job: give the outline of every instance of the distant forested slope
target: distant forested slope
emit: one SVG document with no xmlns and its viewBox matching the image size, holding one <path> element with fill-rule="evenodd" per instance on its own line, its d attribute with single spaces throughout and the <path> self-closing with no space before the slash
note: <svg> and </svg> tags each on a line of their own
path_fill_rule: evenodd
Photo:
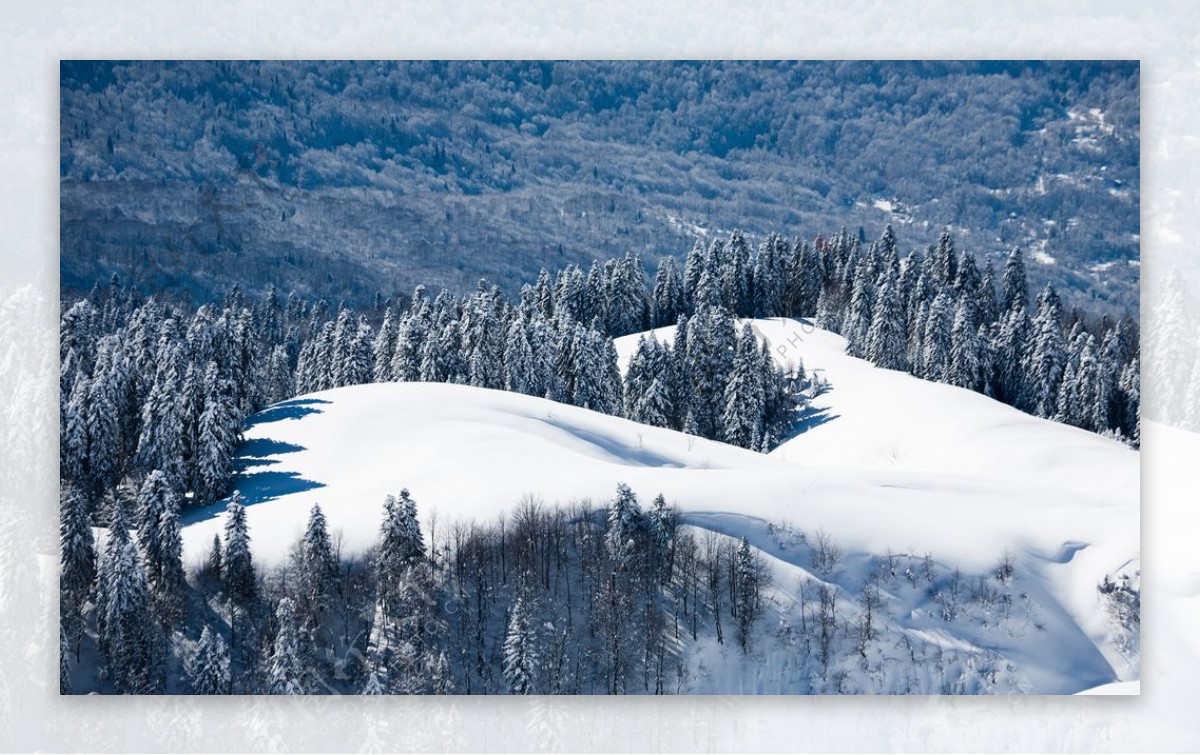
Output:
<svg viewBox="0 0 1200 755">
<path fill-rule="evenodd" d="M 660 255 L 684 256 L 696 241 L 739 227 L 754 241 L 772 232 L 805 239 L 841 226 L 873 238 L 890 222 L 903 249 L 926 248 L 948 226 L 964 248 L 998 266 L 1014 245 L 1026 249 L 1033 286 L 1054 281 L 1067 303 L 1116 312 L 1137 309 L 1139 241 L 1139 84 L 1137 63 L 873 62 L 283 62 L 63 62 L 61 72 L 61 244 L 63 289 L 83 291 L 114 273 L 146 292 L 163 291 L 208 302 L 235 281 L 253 290 L 269 285 L 364 305 L 377 293 L 408 292 L 418 280 L 465 292 L 482 276 L 513 292 L 540 270 L 635 252 L 651 270 Z"/>
</svg>

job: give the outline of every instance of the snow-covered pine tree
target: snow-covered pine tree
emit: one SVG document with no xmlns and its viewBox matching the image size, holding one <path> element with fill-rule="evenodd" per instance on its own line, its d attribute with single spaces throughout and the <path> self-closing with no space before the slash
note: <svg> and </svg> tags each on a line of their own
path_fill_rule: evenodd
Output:
<svg viewBox="0 0 1200 755">
<path fill-rule="evenodd" d="M 873 309 L 871 325 L 867 333 L 865 358 L 883 369 L 906 370 L 905 326 L 899 293 L 894 285 L 886 281 L 879 286 Z"/>
<path fill-rule="evenodd" d="M 687 337 L 686 372 L 691 394 L 689 410 L 698 433 L 706 438 L 719 439 L 723 434 L 723 414 L 725 407 L 725 388 L 733 368 L 736 337 L 728 312 L 718 307 L 709 307 L 702 303 L 695 316 L 689 320 Z"/>
<path fill-rule="evenodd" d="M 676 260 L 671 256 L 661 258 L 654 282 L 653 297 L 653 327 L 657 328 L 673 324 L 684 311 L 684 297 L 683 284 Z"/>
<path fill-rule="evenodd" d="M 389 306 L 386 310 L 373 344 L 373 356 L 372 379 L 376 383 L 390 381 L 392 374 L 392 363 L 395 357 L 396 339 L 396 328 L 392 310 Z"/>
<path fill-rule="evenodd" d="M 88 433 L 87 467 L 94 492 L 100 493 L 114 489 L 119 478 L 121 465 L 118 457 L 121 446 L 118 422 L 118 402 L 111 384 L 115 381 L 109 371 L 119 369 L 108 366 L 111 355 L 103 346 L 108 339 L 101 339 L 100 354 L 97 359 L 96 371 L 88 386 L 88 396 L 85 404 L 87 411 L 86 422 Z"/>
<path fill-rule="evenodd" d="M 1123 430 L 1135 448 L 1140 445 L 1140 361 L 1136 356 L 1125 367 L 1122 372 L 1119 384 L 1122 400 L 1123 413 L 1122 424 Z"/>
<path fill-rule="evenodd" d="M 203 629 L 198 643 L 185 668 L 186 679 L 193 693 L 199 695 L 222 695 L 231 693 L 230 680 L 230 662 L 228 648 L 221 635 L 206 624 Z"/>
<path fill-rule="evenodd" d="M 852 292 L 848 311 L 846 313 L 843 333 L 848 343 L 848 353 L 857 357 L 865 357 L 868 341 L 868 337 L 874 314 L 873 309 L 877 293 L 873 277 L 871 255 L 867 255 L 861 259 L 855 269 Z"/>
<path fill-rule="evenodd" d="M 160 360 L 153 384 L 141 410 L 141 429 L 134 461 L 134 471 L 139 476 L 144 476 L 152 470 L 159 470 L 175 481 L 182 481 L 186 475 L 183 465 L 183 423 L 179 413 L 180 376 L 175 365 L 183 362 L 178 352 L 179 346 L 175 345 L 170 349 L 173 353 Z"/>
<path fill-rule="evenodd" d="M 749 323 L 745 323 L 737 342 L 734 366 L 724 391 L 725 406 L 722 418 L 723 435 L 725 442 L 754 450 L 759 448 L 762 439 L 764 408 L 764 390 L 757 340 Z"/>
<path fill-rule="evenodd" d="M 391 380 L 410 382 L 420 379 L 421 358 L 429 328 L 427 307 L 402 318 L 398 329 L 393 357 L 391 364 Z"/>
<path fill-rule="evenodd" d="M 739 645 L 744 652 L 750 652 L 750 639 L 753 625 L 760 613 L 760 598 L 762 569 L 756 561 L 747 539 L 743 537 L 734 556 L 733 571 L 733 611 L 737 624 Z"/>
<path fill-rule="evenodd" d="M 688 343 L 689 319 L 687 315 L 680 315 L 671 345 L 671 393 L 673 408 L 670 427 L 682 430 L 692 400 L 689 367 L 687 359 Z"/>
<path fill-rule="evenodd" d="M 1001 304 L 1005 311 L 1010 311 L 1014 309 L 1026 310 L 1028 306 L 1029 295 L 1025 268 L 1021 248 L 1014 248 L 1007 258 L 1003 269 L 1001 283 Z"/>
<path fill-rule="evenodd" d="M 77 652 L 83 629 L 83 606 L 91 592 L 96 574 L 96 557 L 94 539 L 89 517 L 87 501 L 77 487 L 68 482 L 61 485 L 60 492 L 60 622 L 72 652 Z"/>
<path fill-rule="evenodd" d="M 343 358 L 344 362 L 340 374 L 341 380 L 339 385 L 356 385 L 368 383 L 372 380 L 374 362 L 373 345 L 375 338 L 372 330 L 365 317 L 359 316 L 353 328 L 353 332 Z"/>
<path fill-rule="evenodd" d="M 722 303 L 734 316 L 745 317 L 753 315 L 753 306 L 751 286 L 752 269 L 750 247 L 740 230 L 733 230 L 722 256 L 722 264 L 717 268 L 719 272 L 719 287 L 722 293 Z"/>
<path fill-rule="evenodd" d="M 536 694 L 536 680 L 539 658 L 537 647 L 536 626 L 533 615 L 530 596 L 521 591 L 511 609 L 503 646 L 503 674 L 509 693 L 519 695 Z"/>
<path fill-rule="evenodd" d="M 705 271 L 707 257 L 702 243 L 698 238 L 686 257 L 683 278 L 683 293 L 686 313 L 690 315 L 695 311 L 700 281 Z"/>
<path fill-rule="evenodd" d="M 990 325 L 998 321 L 1001 315 L 1000 303 L 997 297 L 996 289 L 995 272 L 992 263 L 989 259 L 985 264 L 984 270 L 979 282 L 976 305 L 980 323 Z"/>
<path fill-rule="evenodd" d="M 280 600 L 276 612 L 276 618 L 278 627 L 271 654 L 268 675 L 268 693 L 275 695 L 298 695 L 309 694 L 309 685 L 304 651 L 301 647 L 301 634 L 297 621 L 295 603 L 289 598 L 285 597 Z"/>
<path fill-rule="evenodd" d="M 226 595 L 237 605 L 245 610 L 256 601 L 258 593 L 257 580 L 252 558 L 245 506 L 240 492 L 235 491 L 226 508 L 226 519 L 224 525 L 224 548 L 222 568 L 222 578 Z"/>
<path fill-rule="evenodd" d="M 328 608 L 336 589 L 339 566 L 328 531 L 325 517 L 319 504 L 313 504 L 304 535 L 293 553 L 293 564 L 296 576 L 294 587 L 296 599 L 296 610 L 302 624 L 309 626 L 317 626 Z"/>
<path fill-rule="evenodd" d="M 402 489 L 398 498 L 388 495 L 384 503 L 385 514 L 380 530 L 380 543 L 376 561 L 376 573 L 380 598 L 384 599 L 394 592 L 396 583 L 407 567 L 423 560 L 425 556 L 423 539 L 416 513 L 416 504 L 407 489 Z"/>
<path fill-rule="evenodd" d="M 145 694 L 161 691 L 163 682 L 161 660 L 163 650 L 161 636 L 150 609 L 150 596 L 144 570 L 129 531 L 122 497 L 117 497 L 109 527 L 109 538 L 98 570 L 97 621 L 104 675 L 112 681 L 118 692 L 128 694 Z"/>
<path fill-rule="evenodd" d="M 186 582 L 182 560 L 182 543 L 179 516 L 179 497 L 170 479 L 160 470 L 153 470 L 146 477 L 138 493 L 138 540 L 156 615 L 165 627 L 171 627 L 181 620 Z"/>
<path fill-rule="evenodd" d="M 626 569 L 633 566 L 637 552 L 637 538 L 643 526 L 641 509 L 636 496 L 627 484 L 619 483 L 617 489 L 617 494 L 609 508 L 607 529 L 605 535 L 605 546 L 617 569 Z"/>
<path fill-rule="evenodd" d="M 294 394 L 293 372 L 291 368 L 286 347 L 282 345 L 276 345 L 271 351 L 266 368 L 264 401 L 270 405 L 291 398 Z"/>
<path fill-rule="evenodd" d="M 90 471 L 88 427 L 88 401 L 90 382 L 86 375 L 81 375 L 75 380 L 61 418 L 60 465 L 60 477 L 86 490 L 94 490 L 95 486 Z"/>
<path fill-rule="evenodd" d="M 932 255 L 934 267 L 943 283 L 951 286 L 958 278 L 957 262 L 958 258 L 951 235 L 948 231 L 943 231 L 939 236 L 937 243 Z"/>
<path fill-rule="evenodd" d="M 538 382 L 534 362 L 534 353 L 528 337 L 528 326 L 522 314 L 512 320 L 507 332 L 503 361 L 505 373 L 504 386 L 505 390 L 530 395 L 538 395 L 537 390 Z"/>
<path fill-rule="evenodd" d="M 973 296 L 968 293 L 960 295 L 960 300 L 955 312 L 951 333 L 951 344 L 949 370 L 946 382 L 977 392 L 982 386 L 980 347 L 978 336 L 978 327 L 975 321 Z"/>
<path fill-rule="evenodd" d="M 758 450 L 763 453 L 767 453 L 786 437 L 793 427 L 796 400 L 788 383 L 792 378 L 804 378 L 804 369 L 802 361 L 790 375 L 785 375 L 775 362 L 768 344 L 764 341 L 760 347 L 759 358 L 762 374 L 761 382 L 764 394 L 763 409 L 763 431 Z"/>
<path fill-rule="evenodd" d="M 228 379 L 222 376 L 216 363 L 211 361 L 207 367 L 204 384 L 204 407 L 199 420 L 196 457 L 199 486 L 196 497 L 198 503 L 203 503 L 219 498 L 225 493 L 232 470 L 232 455 L 238 436 L 239 421 L 233 401 L 232 390 Z"/>
<path fill-rule="evenodd" d="M 1057 395 L 1067 360 L 1057 295 L 1049 284 L 1039 299 L 1038 313 L 1032 324 L 1032 342 L 1026 384 L 1029 390 L 1029 410 L 1040 417 L 1051 417 L 1057 412 Z"/>
<path fill-rule="evenodd" d="M 925 321 L 924 344 L 924 352 L 922 358 L 923 373 L 919 377 L 938 382 L 948 382 L 950 370 L 952 334 L 952 318 L 955 314 L 951 311 L 952 303 L 950 297 L 943 291 L 937 295 L 930 307 L 929 314 Z"/>
</svg>

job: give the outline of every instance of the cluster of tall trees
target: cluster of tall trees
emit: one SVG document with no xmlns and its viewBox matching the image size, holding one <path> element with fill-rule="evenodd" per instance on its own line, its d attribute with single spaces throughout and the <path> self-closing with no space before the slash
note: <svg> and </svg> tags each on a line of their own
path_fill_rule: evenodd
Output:
<svg viewBox="0 0 1200 755">
<path fill-rule="evenodd" d="M 1136 446 L 1140 438 L 1140 349 L 1136 320 L 1091 318 L 1077 308 L 1066 312 L 1056 291 L 1049 285 L 1031 302 L 1022 252 L 1013 248 L 998 278 L 989 260 L 981 270 L 973 254 L 957 250 L 949 233 L 943 233 L 936 245 L 901 257 L 890 225 L 877 241 L 866 246 L 844 231 L 811 243 L 770 236 L 753 251 L 739 232 L 692 249 L 681 273 L 673 258 L 663 259 L 653 282 L 651 316 L 656 327 L 718 308 L 737 317 L 815 316 L 818 326 L 846 336 L 851 353 L 888 369 L 904 370 L 924 379 L 953 384 L 993 397 L 1027 412 L 1126 440 Z"/>
<path fill-rule="evenodd" d="M 234 494 L 208 557 L 197 569 L 183 569 L 172 516 L 161 517 L 160 537 L 132 526 L 125 510 L 137 506 L 157 511 L 160 487 L 152 480 L 131 500 L 119 498 L 97 572 L 80 553 L 93 542 L 75 525 L 79 504 L 64 492 L 64 534 L 83 545 L 64 551 L 65 592 L 61 668 L 63 691 L 87 692 L 229 694 L 668 694 L 708 688 L 706 663 L 736 664 L 734 677 L 717 676 L 718 685 L 746 684 L 746 668 L 755 667 L 753 683 L 782 691 L 925 693 L 987 692 L 1003 688 L 1016 669 L 993 654 L 962 654 L 920 640 L 895 625 L 887 601 L 931 600 L 943 621 L 1023 633 L 1039 609 L 1023 595 L 1010 558 L 993 571 L 972 576 L 946 570 L 928 555 L 867 558 L 866 581 L 858 595 L 839 587 L 841 551 L 827 534 L 804 537 L 789 528 L 768 527 L 765 534 L 784 549 L 806 550 L 811 574 L 794 585 L 773 584 L 759 550 L 748 541 L 685 525 L 661 494 L 647 505 L 625 484 L 599 509 L 586 502 L 547 506 L 531 496 L 489 521 L 457 520 L 424 532 L 415 500 L 406 489 L 384 499 L 378 540 L 367 552 L 345 555 L 317 504 L 285 561 L 265 568 L 255 560 L 245 504 Z"/>
<path fill-rule="evenodd" d="M 407 490 L 386 498 L 378 543 L 363 556 L 344 558 L 318 504 L 285 564 L 264 570 L 253 561 L 245 507 L 237 493 L 228 503 L 223 530 L 204 565 L 187 575 L 180 560 L 177 519 L 164 515 L 161 538 L 133 527 L 125 511 L 130 504 L 159 509 L 157 473 L 131 502 L 119 497 L 98 570 L 88 571 L 90 532 L 78 527 L 79 497 L 64 492 L 63 535 L 87 541 L 64 552 L 63 688 L 78 691 L 306 694 L 353 692 L 368 694 L 533 693 L 669 693 L 682 683 L 679 645 L 715 628 L 719 638 L 749 652 L 767 575 L 747 544 L 714 535 L 701 543 L 679 528 L 677 513 L 660 494 L 644 509 L 636 494 L 623 483 L 607 506 L 546 506 L 531 498 L 492 523 L 455 522 L 438 542 L 427 541 L 417 518 L 417 505 Z M 98 657 L 94 668 L 79 668 L 80 658 Z"/>
<path fill-rule="evenodd" d="M 843 233 L 818 243 L 813 251 L 822 279 L 815 309 L 818 325 L 847 336 L 850 352 L 888 369 L 906 370 L 921 378 L 957 385 L 995 398 L 1029 413 L 1120 438 L 1136 446 L 1140 439 L 1140 371 L 1138 329 L 1130 318 L 1092 320 L 1076 309 L 1065 313 L 1059 296 L 1050 284 L 1031 303 L 1021 250 L 1014 248 L 1004 264 L 999 284 L 989 261 L 981 271 L 971 252 L 958 253 L 948 232 L 923 254 L 915 251 L 900 259 L 891 226 L 865 250 Z"/>
</svg>

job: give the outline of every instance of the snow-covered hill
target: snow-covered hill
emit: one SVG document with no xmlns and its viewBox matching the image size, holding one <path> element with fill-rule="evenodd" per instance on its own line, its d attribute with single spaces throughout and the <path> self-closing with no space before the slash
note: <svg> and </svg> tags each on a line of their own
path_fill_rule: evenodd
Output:
<svg viewBox="0 0 1200 755">
<path fill-rule="evenodd" d="M 884 581 L 889 629 L 900 641 L 973 663 L 997 663 L 996 688 L 1050 693 L 1071 692 L 1137 676 L 1136 643 L 1120 642 L 1095 589 L 1103 577 L 1138 570 L 1138 454 L 1108 439 L 1025 415 L 977 394 L 883 370 L 843 355 L 843 339 L 796 321 L 755 321 L 785 362 L 802 358 L 808 370 L 820 369 L 832 386 L 797 425 L 797 435 L 768 455 L 518 394 L 446 384 L 396 383 L 364 385 L 313 394 L 275 405 L 250 420 L 236 485 L 246 499 L 254 557 L 265 566 L 281 563 L 302 532 L 311 504 L 320 502 L 346 553 L 360 552 L 375 544 L 385 496 L 407 487 L 418 502 L 425 536 L 439 537 L 455 519 L 493 520 L 528 495 L 551 503 L 587 499 L 602 506 L 622 481 L 646 503 L 660 492 L 683 513 L 687 525 L 749 540 L 765 557 L 774 581 L 770 601 L 778 622 L 787 620 L 795 586 L 805 579 L 837 586 L 850 612 L 870 572 L 891 552 L 903 577 Z M 730 673 L 749 691 L 793 691 L 773 659 L 747 678 L 730 658 L 704 646 L 703 638 L 692 650 L 707 671 L 691 691 L 731 691 Z M 222 525 L 220 502 L 191 516 L 184 531 L 185 561 L 197 563 Z M 938 615 L 958 586 L 912 576 L 926 553 L 945 577 L 961 569 L 963 610 Z M 992 598 L 975 594 L 1005 555 L 1015 558 L 1017 577 Z M 844 554 L 834 569 L 815 570 L 813 551 L 818 530 L 833 538 Z M 617 340 L 622 360 L 633 350 L 635 336 Z M 886 678 L 872 688 L 888 690 Z"/>
</svg>

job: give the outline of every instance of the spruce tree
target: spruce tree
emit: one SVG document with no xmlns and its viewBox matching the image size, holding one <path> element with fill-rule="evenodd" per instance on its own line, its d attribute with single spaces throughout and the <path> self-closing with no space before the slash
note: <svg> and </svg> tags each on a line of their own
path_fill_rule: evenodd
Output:
<svg viewBox="0 0 1200 755">
<path fill-rule="evenodd" d="M 1028 306 L 1029 295 L 1025 268 L 1022 253 L 1019 248 L 1014 248 L 1007 259 L 1002 273 L 1001 288 L 1001 303 L 1006 312 L 1015 309 L 1026 310 Z"/>
<path fill-rule="evenodd" d="M 905 327 L 899 294 L 891 284 L 885 282 L 880 287 L 874 304 L 871 324 L 868 332 L 865 358 L 883 369 L 900 370 L 906 369 L 905 338 Z"/>
<path fill-rule="evenodd" d="M 762 424 L 764 413 L 764 392 L 757 340 L 749 323 L 746 323 L 738 340 L 733 370 L 725 389 L 725 407 L 722 420 L 724 440 L 731 444 L 751 449 L 757 449 L 761 441 L 763 429 Z"/>
<path fill-rule="evenodd" d="M 128 529 L 128 520 L 121 498 L 117 498 L 104 554 L 98 570 L 97 624 L 105 674 L 121 694 L 142 694 L 160 691 L 163 682 L 160 661 L 163 649 L 158 629 L 152 617 L 149 590 L 142 564 Z"/>
<path fill-rule="evenodd" d="M 258 594 L 255 570 L 250 549 L 250 537 L 247 524 L 246 511 L 241 494 L 235 491 L 226 508 L 226 518 L 224 526 L 224 550 L 222 568 L 222 578 L 226 594 L 238 607 L 246 609 L 254 603 Z"/>
<path fill-rule="evenodd" d="M 300 695 L 307 694 L 309 689 L 299 627 L 297 622 L 295 605 L 290 598 L 285 597 L 280 600 L 276 612 L 278 628 L 271 655 L 268 673 L 268 693 L 275 695 Z"/>
<path fill-rule="evenodd" d="M 684 311 L 684 296 L 683 285 L 675 258 L 665 257 L 660 260 L 659 267 L 655 277 L 653 293 L 653 327 L 657 328 L 673 324 Z"/>
<path fill-rule="evenodd" d="M 529 599 L 526 595 L 520 594 L 511 610 L 503 647 L 503 674 L 508 690 L 511 694 L 524 695 L 536 694 L 535 681 L 539 659 L 537 649 L 536 631 Z"/>
<path fill-rule="evenodd" d="M 980 390 L 982 384 L 980 344 L 978 338 L 978 330 L 973 317 L 974 307 L 969 295 L 963 295 L 956 310 L 952 327 L 949 370 L 946 380 L 950 383 L 974 391 Z"/>
<path fill-rule="evenodd" d="M 1032 413 L 1042 417 L 1052 417 L 1057 411 L 1058 393 L 1067 359 L 1059 312 L 1058 298 L 1052 287 L 1048 286 L 1039 299 L 1038 313 L 1033 322 L 1032 347 L 1028 364 L 1028 377 L 1026 381 L 1030 395 L 1028 404 Z"/>
<path fill-rule="evenodd" d="M 297 611 L 302 623 L 316 627 L 327 610 L 336 588 L 338 575 L 338 563 L 328 531 L 325 517 L 319 504 L 313 504 L 304 535 L 293 554 L 293 559 L 296 576 L 295 590 Z"/>
<path fill-rule="evenodd" d="M 80 490 L 70 483 L 63 483 L 60 493 L 60 622 L 71 649 L 76 653 L 83 630 L 83 607 L 92 589 L 96 573 L 96 556 L 93 534 L 89 519 L 87 502 Z"/>
<path fill-rule="evenodd" d="M 196 456 L 200 487 L 197 491 L 197 500 L 202 503 L 221 497 L 225 493 L 232 470 L 232 457 L 238 434 L 238 420 L 229 381 L 221 375 L 216 362 L 210 362 L 207 368 L 204 384 L 204 408 L 199 420 Z"/>
<path fill-rule="evenodd" d="M 924 352 L 922 356 L 923 373 L 920 377 L 937 382 L 948 382 L 951 364 L 952 322 L 951 300 L 945 292 L 937 295 L 931 306 L 925 324 L 924 341 Z"/>
<path fill-rule="evenodd" d="M 755 560 L 747 539 L 743 537 L 735 554 L 733 567 L 734 613 L 737 623 L 739 645 L 744 652 L 749 652 L 752 627 L 760 612 L 761 570 Z"/>
<path fill-rule="evenodd" d="M 521 315 L 512 320 L 507 332 L 503 361 L 505 373 L 504 384 L 505 390 L 530 395 L 538 395 L 537 389 L 539 382 L 537 378 L 534 361 L 534 353 L 527 334 L 527 324 Z"/>
<path fill-rule="evenodd" d="M 230 662 L 228 648 L 220 634 L 214 631 L 206 624 L 203 629 L 198 643 L 185 669 L 186 679 L 193 693 L 199 695 L 222 695 L 231 693 L 230 680 Z"/>
<path fill-rule="evenodd" d="M 160 470 L 154 470 L 145 478 L 138 495 L 139 515 L 138 538 L 156 613 L 164 626 L 171 627 L 181 619 L 186 583 L 182 561 L 182 543 L 179 516 L 179 498 L 170 481 Z"/>
</svg>

